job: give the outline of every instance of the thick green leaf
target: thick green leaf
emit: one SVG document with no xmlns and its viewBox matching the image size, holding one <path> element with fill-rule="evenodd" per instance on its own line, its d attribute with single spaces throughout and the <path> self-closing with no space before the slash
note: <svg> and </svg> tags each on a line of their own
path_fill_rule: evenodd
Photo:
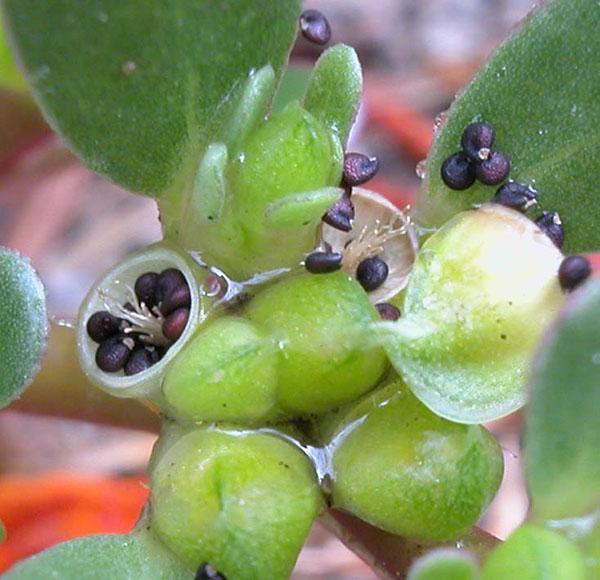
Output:
<svg viewBox="0 0 600 580">
<path fill-rule="evenodd" d="M 600 229 L 598 225 L 598 175 L 600 171 L 600 100 L 597 95 L 600 81 L 600 60 L 596 57 L 600 52 L 600 4 L 590 0 L 551 0 L 533 14 L 523 27 L 496 52 L 450 109 L 447 122 L 438 135 L 429 156 L 427 176 L 417 205 L 418 221 L 427 226 L 439 226 L 457 212 L 489 199 L 495 192 L 495 187 L 477 185 L 462 192 L 449 190 L 440 179 L 440 167 L 446 157 L 459 149 L 461 132 L 471 121 L 482 120 L 493 125 L 497 132 L 496 147 L 509 155 L 512 161 L 511 178 L 531 185 L 538 189 L 541 209 L 559 211 L 566 231 L 565 249 L 570 253 L 600 249 Z"/>
<path fill-rule="evenodd" d="M 5 34 L 1 20 L 0 23 L 0 86 L 18 90 L 23 89 L 27 86 L 23 77 L 16 67 L 13 60 L 11 52 L 6 41 Z"/>
<path fill-rule="evenodd" d="M 210 141 L 220 141 L 222 130 L 244 90 L 244 81 L 252 71 L 270 64 L 279 75 L 295 33 L 300 0 L 104 0 L 2 0 L 6 21 L 35 93 L 49 120 L 90 167 L 132 190 L 160 196 L 167 190 L 186 190 L 190 187 L 203 150 Z"/>
<path fill-rule="evenodd" d="M 273 102 L 272 109 L 273 113 L 281 111 L 293 100 L 301 101 L 305 93 L 312 74 L 312 69 L 307 67 L 290 66 L 285 71 Z"/>
<path fill-rule="evenodd" d="M 533 379 L 531 401 L 527 414 L 525 437 L 525 452 L 527 479 L 532 498 L 534 515 L 541 519 L 560 519 L 586 515 L 600 506 L 600 422 L 599 418 L 600 400 L 600 279 L 588 283 L 572 296 L 557 326 L 548 338 L 537 358 Z"/>
<path fill-rule="evenodd" d="M 433 550 L 417 560 L 411 567 L 408 573 L 408 580 L 475 580 L 479 577 L 477 565 L 473 556 L 467 553 L 454 549 L 443 548 L 441 549 Z"/>
<path fill-rule="evenodd" d="M 3 576 L 3 580 L 46 580 L 50 578 L 59 578 L 63 580 L 102 580 L 108 578 L 112 580 L 177 580 L 192 579 L 195 575 L 183 567 L 178 560 L 147 532 L 135 532 L 127 535 L 107 535 L 87 537 L 61 544 L 32 557 L 19 564 Z"/>
<path fill-rule="evenodd" d="M 0 408 L 5 406 L 20 395 L 33 378 L 39 367 L 41 357 L 45 348 L 48 328 L 44 288 L 28 260 L 14 251 L 4 248 L 0 248 L 0 324 L 2 331 L 0 341 L 0 364 L 2 368 L 0 375 Z"/>
</svg>

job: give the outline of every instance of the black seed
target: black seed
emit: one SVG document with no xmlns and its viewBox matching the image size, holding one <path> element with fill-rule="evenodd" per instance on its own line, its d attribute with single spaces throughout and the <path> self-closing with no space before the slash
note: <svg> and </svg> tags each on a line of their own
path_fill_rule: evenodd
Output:
<svg viewBox="0 0 600 580">
<path fill-rule="evenodd" d="M 558 248 L 561 248 L 564 242 L 564 229 L 558 212 L 545 211 L 535 222 L 538 226 L 552 241 Z"/>
<path fill-rule="evenodd" d="M 161 313 L 166 316 L 178 308 L 183 307 L 190 307 L 191 303 L 191 296 L 189 286 L 185 283 L 174 288 L 166 294 L 163 298 L 160 308 Z"/>
<path fill-rule="evenodd" d="M 124 367 L 129 357 L 131 351 L 135 345 L 135 341 L 131 338 L 119 335 L 107 339 L 100 344 L 97 350 L 95 359 L 98 367 L 105 372 L 117 372 Z"/>
<path fill-rule="evenodd" d="M 300 17 L 299 22 L 302 35 L 309 41 L 321 45 L 327 44 L 331 37 L 331 28 L 326 18 L 320 11 L 310 9 L 303 12 Z"/>
<path fill-rule="evenodd" d="M 322 217 L 322 221 L 334 228 L 345 232 L 351 231 L 352 227 L 352 220 L 354 217 L 354 206 L 351 200 L 349 192 L 345 192 L 331 207 L 326 214 Z"/>
<path fill-rule="evenodd" d="M 342 258 L 342 254 L 337 252 L 330 252 L 314 251 L 305 258 L 305 267 L 307 271 L 317 274 L 322 273 L 327 273 L 336 271 L 341 268 Z"/>
<path fill-rule="evenodd" d="M 97 311 L 89 318 L 86 325 L 87 333 L 93 341 L 100 343 L 112 336 L 118 333 L 121 327 L 121 320 L 111 314 L 107 311 Z"/>
<path fill-rule="evenodd" d="M 148 369 L 156 362 L 153 357 L 151 352 L 144 348 L 137 348 L 130 355 L 124 367 L 124 374 L 130 376 L 142 372 Z"/>
<path fill-rule="evenodd" d="M 473 165 L 468 158 L 463 152 L 457 152 L 447 158 L 442 165 L 441 170 L 441 178 L 448 187 L 454 190 L 464 190 L 470 187 L 475 182 L 475 171 Z"/>
<path fill-rule="evenodd" d="M 362 153 L 345 153 L 343 171 L 343 183 L 350 187 L 358 186 L 368 181 L 374 177 L 379 168 L 379 163 L 377 157 L 368 157 Z"/>
<path fill-rule="evenodd" d="M 156 295 L 156 300 L 158 304 L 162 303 L 168 295 L 172 293 L 176 288 L 183 285 L 187 285 L 186 279 L 180 270 L 174 268 L 170 268 L 161 272 L 157 280 Z"/>
<path fill-rule="evenodd" d="M 461 140 L 461 144 L 464 152 L 474 163 L 479 163 L 485 160 L 489 157 L 495 138 L 495 131 L 491 126 L 485 123 L 471 123 L 464 131 Z"/>
<path fill-rule="evenodd" d="M 189 309 L 184 307 L 177 309 L 167 316 L 164 321 L 162 327 L 162 331 L 165 337 L 170 340 L 177 340 L 184 330 L 187 324 L 189 316 Z"/>
<path fill-rule="evenodd" d="M 592 269 L 590 262 L 585 257 L 578 255 L 565 257 L 560 266 L 558 272 L 559 280 L 561 287 L 565 290 L 570 291 L 576 288 L 582 283 L 591 275 Z"/>
<path fill-rule="evenodd" d="M 149 308 L 151 308 L 157 304 L 156 296 L 156 292 L 159 275 L 154 272 L 146 272 L 138 277 L 135 283 L 134 290 L 139 303 L 144 303 Z"/>
<path fill-rule="evenodd" d="M 388 303 L 380 303 L 375 305 L 375 306 L 383 320 L 395 321 L 399 319 L 401 315 L 400 311 L 397 307 L 392 304 Z"/>
<path fill-rule="evenodd" d="M 383 284 L 387 278 L 389 271 L 387 263 L 378 257 L 374 256 L 363 260 L 358 266 L 356 273 L 357 280 L 367 292 L 375 290 Z"/>
<path fill-rule="evenodd" d="M 491 151 L 488 158 L 475 166 L 475 174 L 477 179 L 482 183 L 486 185 L 497 185 L 503 181 L 508 177 L 510 170 L 510 160 L 506 155 L 498 151 Z"/>
<path fill-rule="evenodd" d="M 498 204 L 517 210 L 524 212 L 537 203 L 537 193 L 527 186 L 521 183 L 511 181 L 500 187 L 491 201 Z"/>
</svg>

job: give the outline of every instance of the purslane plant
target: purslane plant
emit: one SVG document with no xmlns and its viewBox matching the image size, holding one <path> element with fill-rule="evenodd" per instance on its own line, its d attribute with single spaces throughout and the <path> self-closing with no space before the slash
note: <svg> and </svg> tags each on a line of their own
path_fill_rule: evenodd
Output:
<svg viewBox="0 0 600 580">
<path fill-rule="evenodd" d="M 382 530 L 434 546 L 457 541 L 474 526 L 497 491 L 503 472 L 502 450 L 481 424 L 504 416 L 526 404 L 531 359 L 542 337 L 573 290 L 590 322 L 598 318 L 597 289 L 586 257 L 565 258 L 561 250 L 580 252 L 597 249 L 597 223 L 585 213 L 588 196 L 577 206 L 556 196 L 570 170 L 544 172 L 537 152 L 524 152 L 519 139 L 527 139 L 527 124 L 508 123 L 501 116 L 515 101 L 502 101 L 510 77 L 501 73 L 509 62 L 520 79 L 518 58 L 533 46 L 535 66 L 550 66 L 553 35 L 559 28 L 575 50 L 584 45 L 600 18 L 584 0 L 548 2 L 497 54 L 453 107 L 428 159 L 428 174 L 414 217 L 396 208 L 377 193 L 359 187 L 376 173 L 377 160 L 345 149 L 363 89 L 360 66 L 353 50 L 343 44 L 327 49 L 318 60 L 303 94 L 275 112 L 271 107 L 299 16 L 301 32 L 310 40 L 326 44 L 330 27 L 318 12 L 303 13 L 295 1 L 180 2 L 177 7 L 131 0 L 109 3 L 100 11 L 88 1 L 2 0 L 12 40 L 37 97 L 52 124 L 91 167 L 135 191 L 158 198 L 165 239 L 127 258 L 93 284 L 78 313 L 77 340 L 81 365 L 91 382 L 114 396 L 140 399 L 160 411 L 164 423 L 149 466 L 151 498 L 134 531 L 125 536 L 88 538 L 55 548 L 15 567 L 6 578 L 107 577 L 288 578 L 313 520 L 330 505 L 351 513 Z M 572 467 L 585 492 L 555 512 L 547 507 L 561 494 L 544 483 L 555 460 L 539 441 L 544 404 L 555 413 L 546 379 L 539 381 L 529 419 L 530 478 L 537 518 L 494 552 L 483 566 L 483 578 L 504 578 L 535 552 L 540 559 L 528 562 L 527 574 L 537 579 L 553 557 L 561 562 L 552 578 L 578 578 L 597 573 L 598 531 L 596 520 L 600 471 L 587 449 L 599 437 L 590 420 L 582 421 L 582 462 Z M 478 566 L 469 557 L 438 549 L 411 569 L 412 578 L 476 576 Z M 549 163 L 570 162 L 578 146 L 591 155 L 587 141 L 563 152 L 555 140 L 540 145 Z M 562 536 L 568 517 L 592 518 L 586 533 Z M 87 51 L 75 49 L 83 34 L 99 42 Z M 563 63 L 551 71 L 563 79 L 578 72 Z M 178 38 L 172 43 L 157 43 L 147 30 Z M 578 377 L 584 386 L 598 380 L 594 368 Z M 97 62 L 96 77 L 87 83 L 81 72 Z M 554 120 L 556 107 L 541 107 L 545 123 Z M 593 352 L 594 338 L 584 327 L 585 352 Z M 500 77 L 506 88 L 486 99 Z M 592 120 L 600 118 L 598 106 L 587 102 Z M 550 91 L 555 77 L 541 78 Z"/>
</svg>

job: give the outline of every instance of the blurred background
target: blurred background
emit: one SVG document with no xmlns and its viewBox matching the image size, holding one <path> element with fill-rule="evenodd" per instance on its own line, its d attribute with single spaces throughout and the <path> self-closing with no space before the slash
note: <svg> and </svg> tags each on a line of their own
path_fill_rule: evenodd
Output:
<svg viewBox="0 0 600 580">
<path fill-rule="evenodd" d="M 15 561 L 59 541 L 91 533 L 128 531 L 132 526 L 147 495 L 143 475 L 154 440 L 157 422 L 143 409 L 133 414 L 116 400 L 107 401 L 101 393 L 90 393 L 74 362 L 67 375 L 82 388 L 66 398 L 50 362 L 23 399 L 0 413 L 0 519 L 5 522 L 9 539 L 0 546 L 0 573 Z M 410 203 L 419 184 L 418 164 L 426 155 L 435 129 L 453 98 L 495 47 L 532 7 L 532 0 L 316 0 L 304 3 L 306 8 L 317 8 L 326 14 L 333 28 L 333 43 L 344 42 L 357 48 L 365 73 L 365 97 L 349 148 L 379 157 L 381 170 L 370 186 L 403 207 Z M 81 299 L 96 277 L 130 252 L 161 237 L 156 206 L 151 200 L 129 194 L 88 171 L 60 144 L 26 94 L 0 87 L 0 243 L 29 255 L 46 285 L 50 309 L 56 321 L 50 361 L 62 361 L 61 354 L 73 348 L 64 327 L 74 319 Z M 519 472 L 518 414 L 490 426 L 505 450 L 506 474 L 500 493 L 481 525 L 502 539 L 522 521 L 528 505 Z M 298 562 L 294 578 L 374 578 L 373 573 L 317 523 Z M 292 55 L 293 66 L 310 66 L 322 50 L 299 38 Z"/>
</svg>

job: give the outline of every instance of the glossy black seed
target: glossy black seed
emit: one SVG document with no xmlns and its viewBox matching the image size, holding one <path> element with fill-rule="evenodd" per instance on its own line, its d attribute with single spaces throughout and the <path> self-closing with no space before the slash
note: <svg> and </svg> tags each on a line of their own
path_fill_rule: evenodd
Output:
<svg viewBox="0 0 600 580">
<path fill-rule="evenodd" d="M 322 273 L 327 273 L 336 271 L 341 268 L 342 260 L 342 254 L 337 252 L 330 252 L 314 251 L 305 258 L 305 267 L 307 271 L 317 274 Z"/>
<path fill-rule="evenodd" d="M 326 214 L 322 217 L 322 221 L 334 228 L 346 232 L 352 231 L 352 221 L 354 218 L 354 206 L 351 200 L 349 192 L 345 192 L 331 207 Z"/>
<path fill-rule="evenodd" d="M 167 315 L 169 314 L 178 308 L 183 307 L 189 308 L 191 304 L 191 295 L 189 287 L 187 283 L 185 283 L 174 288 L 164 296 L 160 306 L 160 310 L 163 315 Z"/>
<path fill-rule="evenodd" d="M 331 38 L 331 29 L 328 21 L 322 13 L 314 9 L 310 9 L 303 12 L 300 17 L 299 22 L 301 33 L 308 41 L 321 45 L 327 44 Z"/>
<path fill-rule="evenodd" d="M 162 328 L 163 335 L 170 340 L 177 340 L 184 330 L 188 321 L 189 315 L 189 309 L 184 307 L 182 308 L 178 308 L 166 317 L 163 323 Z"/>
<path fill-rule="evenodd" d="M 91 339 L 98 343 L 100 343 L 112 336 L 118 333 L 121 327 L 121 320 L 111 314 L 107 311 L 96 311 L 88 320 L 86 326 L 87 332 Z"/>
<path fill-rule="evenodd" d="M 119 335 L 107 339 L 100 344 L 97 350 L 95 359 L 98 367 L 105 372 L 111 373 L 120 371 L 126 364 L 131 352 L 135 345 L 135 339 Z"/>
<path fill-rule="evenodd" d="M 158 304 L 162 303 L 166 298 L 180 286 L 187 285 L 187 281 L 181 271 L 175 268 L 170 268 L 161 272 L 157 280 L 156 299 Z"/>
<path fill-rule="evenodd" d="M 392 304 L 388 303 L 380 303 L 375 305 L 375 306 L 383 320 L 394 321 L 399 319 L 401 315 L 400 311 L 397 307 Z"/>
<path fill-rule="evenodd" d="M 485 123 L 478 122 L 468 125 L 462 134 L 461 143 L 464 152 L 474 163 L 479 163 L 485 160 L 489 157 L 495 138 L 495 131 L 491 126 Z"/>
<path fill-rule="evenodd" d="M 590 262 L 585 257 L 578 255 L 573 255 L 565 258 L 560 265 L 558 273 L 560 286 L 565 290 L 569 291 L 573 290 L 586 280 L 591 275 L 592 269 Z"/>
<path fill-rule="evenodd" d="M 488 158 L 475 166 L 475 174 L 477 179 L 482 183 L 486 185 L 497 185 L 506 179 L 507 179 L 510 171 L 510 160 L 506 155 L 499 151 L 491 151 Z"/>
<path fill-rule="evenodd" d="M 470 187 L 475 182 L 475 170 L 473 165 L 466 155 L 462 152 L 457 152 L 447 158 L 442 165 L 441 170 L 441 177 L 444 182 L 450 189 L 457 190 L 464 190 Z"/>
<path fill-rule="evenodd" d="M 144 303 L 149 308 L 151 308 L 157 304 L 156 296 L 156 292 L 159 275 L 155 272 L 146 272 L 138 277 L 135 283 L 134 290 L 139 303 Z"/>
<path fill-rule="evenodd" d="M 195 576 L 195 580 L 227 580 L 225 576 L 216 570 L 211 564 L 203 563 L 198 569 Z"/>
<path fill-rule="evenodd" d="M 564 242 L 564 237 L 565 237 L 563 225 L 558 212 L 546 211 L 537 219 L 534 221 L 538 226 L 552 241 L 558 248 L 561 248 Z"/>
<path fill-rule="evenodd" d="M 383 284 L 387 278 L 389 271 L 387 263 L 377 256 L 374 256 L 363 260 L 357 267 L 356 278 L 361 285 L 367 292 L 375 290 Z"/>
<path fill-rule="evenodd" d="M 343 169 L 343 183 L 350 187 L 358 186 L 368 181 L 374 177 L 379 168 L 379 163 L 377 157 L 369 157 L 363 154 L 350 152 L 345 154 Z"/>
<path fill-rule="evenodd" d="M 151 352 L 145 348 L 136 348 L 130 355 L 124 367 L 124 374 L 130 376 L 142 372 L 148 369 L 156 362 Z"/>
<path fill-rule="evenodd" d="M 524 212 L 537 203 L 538 198 L 537 193 L 527 186 L 521 183 L 511 181 L 505 184 L 498 189 L 491 201 L 498 204 L 520 211 Z"/>
</svg>

